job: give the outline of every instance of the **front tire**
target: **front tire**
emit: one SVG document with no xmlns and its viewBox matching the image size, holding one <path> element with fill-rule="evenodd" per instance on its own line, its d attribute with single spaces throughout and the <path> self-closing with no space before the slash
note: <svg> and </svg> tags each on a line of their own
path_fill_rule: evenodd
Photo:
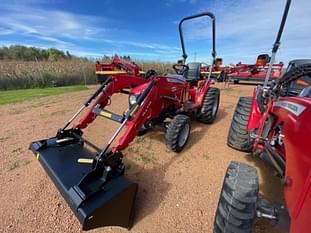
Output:
<svg viewBox="0 0 311 233">
<path fill-rule="evenodd" d="M 227 141 L 228 146 L 240 151 L 247 152 L 251 151 L 252 146 L 247 129 L 248 122 L 251 114 L 252 104 L 252 97 L 240 97 L 234 113 L 229 131 Z"/>
<path fill-rule="evenodd" d="M 245 164 L 237 162 L 231 162 L 227 170 L 219 200 L 214 222 L 214 233 L 251 233 L 254 220 L 256 216 L 256 205 L 258 197 L 259 185 L 257 171 L 255 168 Z"/>
<path fill-rule="evenodd" d="M 216 118 L 219 106 L 220 96 L 220 89 L 212 87 L 210 87 L 207 92 L 204 98 L 203 103 L 201 108 L 197 114 L 197 119 L 202 122 L 208 124 L 209 124 L 213 123 Z"/>
<path fill-rule="evenodd" d="M 172 151 L 176 152 L 180 152 L 185 146 L 189 138 L 190 134 L 190 128 L 191 130 L 190 123 L 190 119 L 189 117 L 185 115 L 180 114 L 175 116 L 169 124 L 167 128 L 166 137 L 166 141 L 167 145 Z"/>
</svg>

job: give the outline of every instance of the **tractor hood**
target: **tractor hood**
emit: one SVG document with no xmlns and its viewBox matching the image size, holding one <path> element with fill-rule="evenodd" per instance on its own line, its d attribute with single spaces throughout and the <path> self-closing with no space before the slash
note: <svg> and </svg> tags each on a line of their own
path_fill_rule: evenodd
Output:
<svg viewBox="0 0 311 233">
<path fill-rule="evenodd" d="M 146 89 L 149 84 L 149 82 L 138 86 L 131 89 L 130 94 L 138 96 L 139 95 Z"/>
</svg>

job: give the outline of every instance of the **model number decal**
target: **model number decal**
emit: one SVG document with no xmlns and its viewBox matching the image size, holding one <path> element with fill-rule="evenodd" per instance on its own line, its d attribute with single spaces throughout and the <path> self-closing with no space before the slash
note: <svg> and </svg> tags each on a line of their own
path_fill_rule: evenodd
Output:
<svg viewBox="0 0 311 233">
<path fill-rule="evenodd" d="M 306 107 L 300 104 L 291 102 L 289 101 L 278 101 L 274 103 L 275 108 L 276 107 L 279 107 L 287 110 L 292 113 L 296 116 L 299 116 L 306 108 Z"/>
</svg>

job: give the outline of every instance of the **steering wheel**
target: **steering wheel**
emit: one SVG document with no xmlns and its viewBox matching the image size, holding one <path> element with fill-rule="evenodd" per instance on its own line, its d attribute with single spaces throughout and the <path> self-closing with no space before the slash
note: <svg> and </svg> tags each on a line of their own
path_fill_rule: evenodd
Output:
<svg viewBox="0 0 311 233">
<path fill-rule="evenodd" d="M 184 75 L 189 69 L 189 66 L 185 64 L 174 64 L 173 67 L 174 71 L 175 69 L 176 74 L 180 75 Z"/>
<path fill-rule="evenodd" d="M 152 79 L 154 76 L 158 75 L 156 71 L 152 69 L 148 70 L 145 74 L 144 78 L 148 80 Z"/>
</svg>

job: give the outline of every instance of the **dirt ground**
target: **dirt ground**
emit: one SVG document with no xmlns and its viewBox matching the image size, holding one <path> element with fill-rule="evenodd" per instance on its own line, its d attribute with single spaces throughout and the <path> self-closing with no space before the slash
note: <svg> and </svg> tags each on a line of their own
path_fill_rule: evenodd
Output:
<svg viewBox="0 0 311 233">
<path fill-rule="evenodd" d="M 225 89 L 221 83 L 221 102 L 217 120 L 211 125 L 206 125 L 193 121 L 190 141 L 182 153 L 178 154 L 169 151 L 165 145 L 164 132 L 158 130 L 136 138 L 125 152 L 126 176 L 140 184 L 135 209 L 135 216 L 134 225 L 130 232 L 193 232 L 212 232 L 215 210 L 224 175 L 229 162 L 233 160 L 240 161 L 256 166 L 260 174 L 260 188 L 262 193 L 272 201 L 278 200 L 282 197 L 279 179 L 273 176 L 273 172 L 258 159 L 244 153 L 233 150 L 226 145 L 226 139 L 233 112 L 239 96 L 246 95 L 251 95 L 254 86 L 240 85 L 233 85 Z M 29 102 L 0 106 L 0 160 L 0 232 L 81 232 L 80 224 L 43 169 L 28 148 L 30 142 L 35 140 L 54 136 L 58 128 L 62 127 L 95 87 L 91 87 L 90 90 L 52 97 L 44 98 Z M 102 147 L 118 125 L 104 119 L 98 119 L 85 132 L 86 137 Z M 127 108 L 127 97 L 121 94 L 114 96 L 110 109 L 121 112 Z M 262 220 L 255 223 L 254 232 L 276 232 L 270 223 Z M 118 227 L 106 227 L 93 230 L 90 232 L 129 232 Z"/>
</svg>

